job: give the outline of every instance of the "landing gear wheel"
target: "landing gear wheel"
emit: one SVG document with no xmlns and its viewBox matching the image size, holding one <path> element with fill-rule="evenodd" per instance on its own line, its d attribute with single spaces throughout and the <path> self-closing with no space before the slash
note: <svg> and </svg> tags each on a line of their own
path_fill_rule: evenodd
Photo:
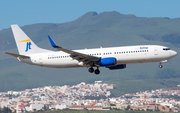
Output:
<svg viewBox="0 0 180 113">
<path fill-rule="evenodd" d="M 91 73 L 95 72 L 94 71 L 94 69 L 92 67 L 87 70 Z"/>
<path fill-rule="evenodd" d="M 94 72 L 95 74 L 99 74 L 100 72 L 99 68 L 98 70 L 97 68 Z"/>
<path fill-rule="evenodd" d="M 159 67 L 160 68 L 162 68 L 164 66 L 160 64 Z"/>
</svg>

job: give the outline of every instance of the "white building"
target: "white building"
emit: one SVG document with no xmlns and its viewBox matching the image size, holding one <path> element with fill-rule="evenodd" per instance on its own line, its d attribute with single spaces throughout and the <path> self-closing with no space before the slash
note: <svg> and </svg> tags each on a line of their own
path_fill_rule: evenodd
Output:
<svg viewBox="0 0 180 113">
<path fill-rule="evenodd" d="M 9 103 L 8 101 L 3 101 L 0 103 L 1 107 L 2 108 L 6 107 L 10 104 Z"/>
<path fill-rule="evenodd" d="M 29 112 L 30 111 L 36 110 L 37 111 L 43 109 L 44 105 L 42 104 L 32 104 L 28 107 L 24 107 L 27 109 L 25 110 Z"/>
<path fill-rule="evenodd" d="M 67 105 L 62 103 L 57 105 L 56 104 L 55 109 L 59 110 L 57 109 L 61 109 L 60 110 L 67 108 Z"/>
</svg>

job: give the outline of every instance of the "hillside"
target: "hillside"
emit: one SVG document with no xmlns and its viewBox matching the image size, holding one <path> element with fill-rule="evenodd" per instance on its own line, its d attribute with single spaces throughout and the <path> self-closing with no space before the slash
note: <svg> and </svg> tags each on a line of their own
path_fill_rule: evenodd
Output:
<svg viewBox="0 0 180 113">
<path fill-rule="evenodd" d="M 73 21 L 65 23 L 42 23 L 30 25 L 23 26 L 21 27 L 34 42 L 39 46 L 43 48 L 54 50 L 51 46 L 47 37 L 47 35 L 50 35 L 58 45 L 68 49 L 97 48 L 100 46 L 105 47 L 119 46 L 128 45 L 147 44 L 162 45 L 167 46 L 176 51 L 180 54 L 180 35 L 179 31 L 180 27 L 180 19 L 158 18 L 145 18 L 137 17 L 134 15 L 125 15 L 118 12 L 112 11 L 114 12 L 105 12 L 98 14 L 95 12 L 89 12 L 83 15 L 77 19 Z M 28 88 L 38 87 L 50 85 L 63 85 L 68 84 L 72 85 L 83 81 L 87 83 L 91 83 L 97 80 L 101 80 L 106 81 L 117 84 L 115 90 L 113 90 L 115 95 L 123 94 L 129 92 L 139 91 L 164 87 L 168 87 L 175 86 L 180 83 L 180 77 L 179 62 L 180 60 L 178 56 L 171 60 L 167 63 L 163 64 L 165 66 L 161 69 L 158 68 L 159 63 L 137 64 L 131 64 L 126 66 L 128 67 L 124 70 L 111 71 L 105 68 L 100 68 L 101 74 L 97 76 L 88 72 L 86 68 L 58 69 L 56 69 L 33 66 L 19 62 L 14 58 L 3 53 L 5 51 L 17 53 L 17 51 L 15 43 L 11 29 L 0 30 L 0 73 L 0 91 L 15 90 L 22 90 Z"/>
</svg>

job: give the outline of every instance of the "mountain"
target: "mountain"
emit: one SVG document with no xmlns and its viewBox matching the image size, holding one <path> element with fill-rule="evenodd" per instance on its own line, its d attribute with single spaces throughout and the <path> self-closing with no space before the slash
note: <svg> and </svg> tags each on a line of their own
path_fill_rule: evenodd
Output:
<svg viewBox="0 0 180 113">
<path fill-rule="evenodd" d="M 57 44 L 65 48 L 75 50 L 73 49 L 93 48 L 119 46 L 130 45 L 145 44 L 162 45 L 167 46 L 179 53 L 180 51 L 180 35 L 179 31 L 180 27 L 180 18 L 173 19 L 165 18 L 147 18 L 137 17 L 134 15 L 125 15 L 115 11 L 110 12 L 104 12 L 99 14 L 95 12 L 89 12 L 83 15 L 77 19 L 73 21 L 65 23 L 42 23 L 30 25 L 23 26 L 21 27 L 30 38 L 39 46 L 46 49 L 56 50 L 52 48 L 47 37 L 47 34 L 51 36 Z M 127 69 L 121 70 L 111 71 L 105 68 L 100 68 L 101 72 L 101 75 L 90 74 L 86 68 L 57 69 L 33 66 L 19 62 L 14 58 L 3 53 L 3 52 L 7 51 L 9 52 L 18 53 L 11 29 L 9 28 L 0 31 L 0 73 L 0 91 L 15 90 L 22 90 L 28 88 L 38 87 L 50 85 L 63 85 L 68 84 L 72 85 L 83 81 L 87 83 L 91 83 L 96 80 L 100 80 L 110 82 L 116 84 L 115 88 L 113 91 L 116 96 L 129 92 L 133 92 L 138 91 L 158 88 L 165 87 L 175 86 L 180 83 L 179 81 L 180 77 L 179 62 L 180 58 L 178 56 L 174 58 L 167 63 L 163 64 L 165 66 L 161 69 L 158 68 L 159 63 L 137 64 L 133 64 L 127 65 Z"/>
</svg>

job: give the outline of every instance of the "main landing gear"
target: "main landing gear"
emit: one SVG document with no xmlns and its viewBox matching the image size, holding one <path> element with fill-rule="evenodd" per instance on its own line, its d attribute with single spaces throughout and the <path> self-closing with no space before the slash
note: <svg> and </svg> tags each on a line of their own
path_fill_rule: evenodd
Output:
<svg viewBox="0 0 180 113">
<path fill-rule="evenodd" d="M 95 72 L 94 71 L 94 69 L 92 67 L 87 70 L 91 73 Z"/>
<path fill-rule="evenodd" d="M 100 73 L 99 67 L 98 66 L 96 70 L 95 71 L 93 67 L 92 67 L 87 70 L 91 73 L 95 72 L 93 73 L 98 74 Z"/>
</svg>

